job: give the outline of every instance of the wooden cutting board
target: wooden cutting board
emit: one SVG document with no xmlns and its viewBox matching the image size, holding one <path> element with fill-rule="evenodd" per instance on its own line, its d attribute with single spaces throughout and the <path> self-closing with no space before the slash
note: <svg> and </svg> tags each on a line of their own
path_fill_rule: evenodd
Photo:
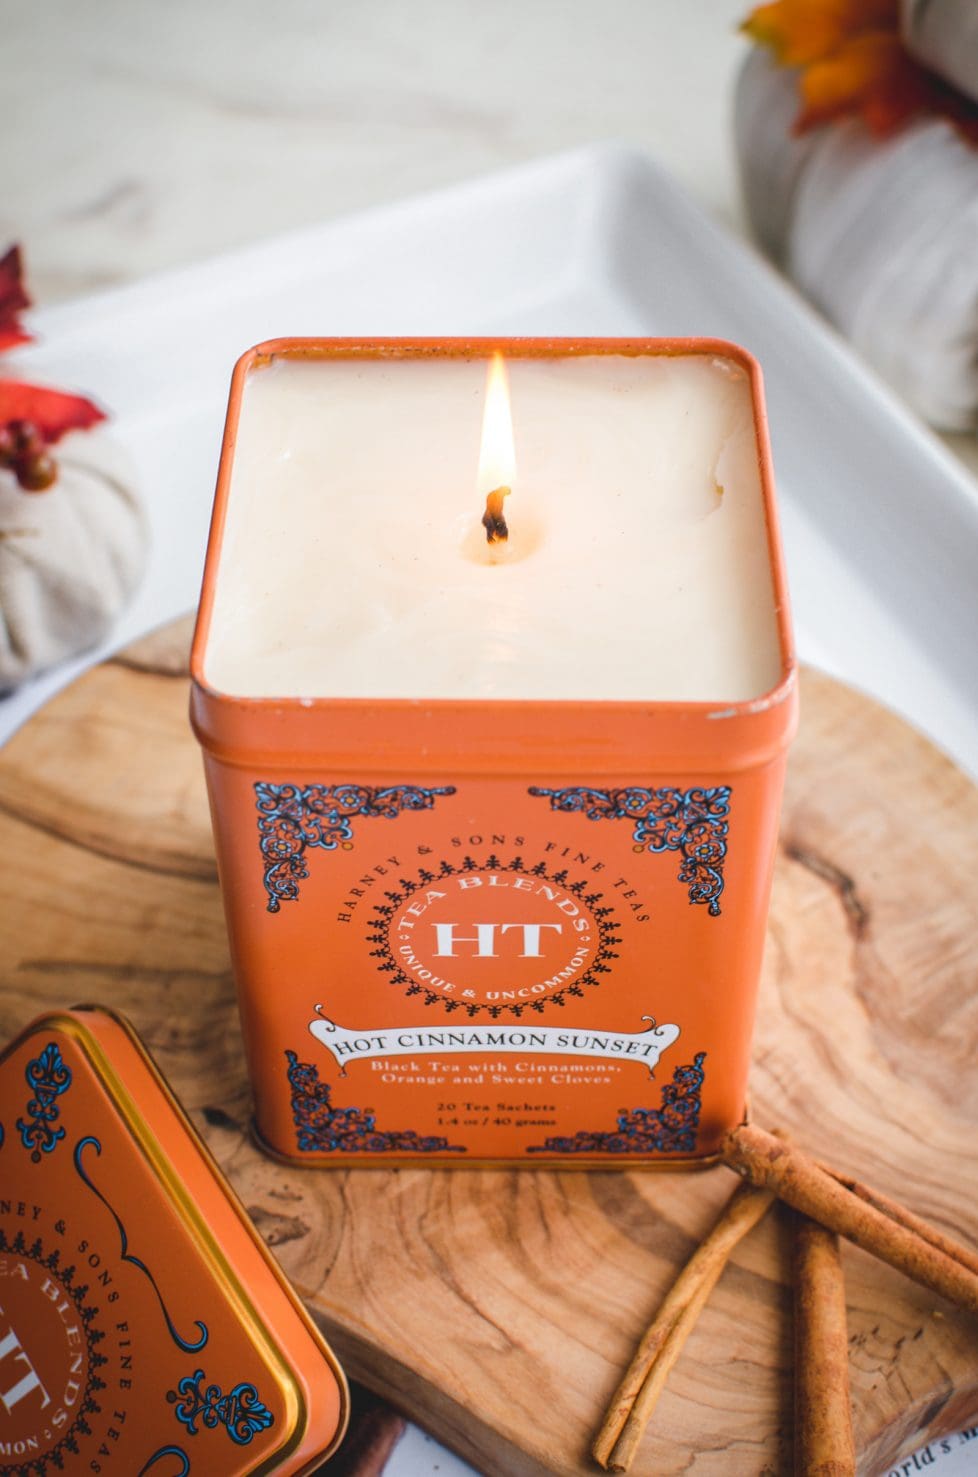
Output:
<svg viewBox="0 0 978 1477">
<path fill-rule="evenodd" d="M 386 1395 L 487 1474 L 516 1477 L 594 1472 L 586 1453 L 603 1407 L 656 1303 L 734 1185 L 725 1168 L 696 1173 L 290 1169 L 266 1159 L 248 1139 L 249 1103 L 199 756 L 186 722 L 186 621 L 93 670 L 51 702 L 0 752 L 0 861 L 3 895 L 0 1031 L 10 1035 L 41 1010 L 89 1000 L 121 1008 L 133 1021 L 352 1375 Z M 978 792 L 934 747 L 889 713 L 835 682 L 806 673 L 801 734 L 793 751 L 771 915 L 753 1079 L 753 1114 L 762 1125 L 785 1125 L 808 1149 L 898 1197 L 960 1239 L 978 1240 L 975 1173 L 978 1120 Z M 784 1225 L 771 1216 L 735 1255 L 673 1374 L 633 1470 L 658 1477 L 749 1477 L 792 1470 L 792 1326 Z M 850 1320 L 852 1385 L 861 1471 L 872 1476 L 931 1437 L 962 1427 L 978 1415 L 978 1324 L 848 1245 L 844 1250 Z"/>
</svg>

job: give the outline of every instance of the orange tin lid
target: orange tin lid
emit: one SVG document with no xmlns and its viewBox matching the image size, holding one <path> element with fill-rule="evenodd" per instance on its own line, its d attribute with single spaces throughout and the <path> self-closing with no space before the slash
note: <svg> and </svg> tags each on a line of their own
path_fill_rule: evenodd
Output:
<svg viewBox="0 0 978 1477">
<path fill-rule="evenodd" d="M 0 1473 L 43 1477 L 56 1472 L 185 1477 L 189 1474 L 300 1473 L 313 1470 L 341 1439 L 349 1410 L 345 1377 L 191 1125 L 126 1021 L 96 1007 L 81 1007 L 35 1021 L 0 1057 Z"/>
</svg>

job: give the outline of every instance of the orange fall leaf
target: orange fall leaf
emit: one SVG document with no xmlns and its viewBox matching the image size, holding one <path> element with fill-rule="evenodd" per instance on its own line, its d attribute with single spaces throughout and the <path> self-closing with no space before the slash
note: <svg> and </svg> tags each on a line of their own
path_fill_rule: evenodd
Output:
<svg viewBox="0 0 978 1477">
<path fill-rule="evenodd" d="M 878 33 L 870 33 L 853 38 L 830 57 L 807 67 L 799 81 L 803 107 L 794 127 L 799 133 L 839 117 L 860 115 L 872 132 L 886 137 L 927 106 L 929 92 L 925 75 L 909 58 L 897 37 Z"/>
<path fill-rule="evenodd" d="M 772 0 L 753 9 L 742 28 L 756 42 L 769 48 L 780 64 L 798 69 L 802 105 L 793 130 L 799 134 L 841 117 L 859 117 L 874 135 L 888 137 L 914 117 L 928 114 L 949 119 L 971 142 L 978 142 L 978 106 L 920 65 L 904 47 L 899 30 L 899 0 Z"/>
<path fill-rule="evenodd" d="M 827 57 L 852 36 L 871 30 L 896 31 L 898 20 L 898 0 L 773 0 L 756 8 L 743 24 L 743 29 L 756 43 L 768 46 L 782 65 L 804 67 Z"/>
</svg>

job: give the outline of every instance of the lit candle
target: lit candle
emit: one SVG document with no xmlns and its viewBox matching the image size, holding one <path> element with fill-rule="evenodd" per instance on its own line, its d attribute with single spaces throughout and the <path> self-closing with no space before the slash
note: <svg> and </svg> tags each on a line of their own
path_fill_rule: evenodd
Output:
<svg viewBox="0 0 978 1477">
<path fill-rule="evenodd" d="M 513 430 L 501 372 L 487 378 L 485 359 L 281 359 L 250 375 L 245 388 L 205 672 L 215 689 L 240 696 L 605 699 L 731 702 L 760 696 L 778 683 L 781 661 L 760 485 L 751 387 L 742 365 L 719 355 L 585 355 L 510 360 Z M 482 520 L 488 498 L 504 489 L 509 539 L 488 544 Z"/>
<path fill-rule="evenodd" d="M 192 718 L 202 744 L 259 1134 L 279 1155 L 319 1163 L 396 1161 L 615 1164 L 704 1158 L 741 1119 L 786 747 L 795 721 L 794 671 L 758 371 L 744 351 L 712 341 L 510 342 L 383 342 L 294 341 L 261 346 L 235 372 L 193 658 Z"/>
</svg>

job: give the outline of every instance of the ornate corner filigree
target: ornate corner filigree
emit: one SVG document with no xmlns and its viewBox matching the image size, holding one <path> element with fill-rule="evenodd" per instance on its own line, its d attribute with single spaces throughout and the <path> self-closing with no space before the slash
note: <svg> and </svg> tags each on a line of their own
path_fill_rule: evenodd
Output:
<svg viewBox="0 0 978 1477">
<path fill-rule="evenodd" d="M 630 787 L 612 790 L 577 787 L 553 789 L 531 786 L 529 794 L 550 799 L 552 811 L 584 814 L 589 820 L 626 819 L 634 822 L 633 839 L 637 845 L 651 852 L 679 852 L 682 858 L 677 879 L 688 887 L 690 903 L 706 905 L 711 916 L 720 915 L 720 896 L 724 888 L 723 865 L 726 855 L 731 789 L 726 786 L 687 789 Z"/>
<path fill-rule="evenodd" d="M 222 1426 L 236 1445 L 248 1445 L 255 1435 L 275 1424 L 273 1414 L 260 1400 L 256 1387 L 250 1382 L 238 1382 L 226 1395 L 219 1385 L 211 1383 L 202 1389 L 205 1373 L 201 1368 L 192 1374 L 179 1379 L 176 1391 L 167 1391 L 166 1400 L 175 1406 L 174 1414 L 192 1436 L 198 1433 L 198 1418 L 208 1430 Z"/>
<path fill-rule="evenodd" d="M 707 1053 L 698 1052 L 691 1063 L 674 1069 L 672 1082 L 663 1088 L 659 1109 L 639 1108 L 619 1111 L 616 1129 L 608 1131 L 581 1130 L 571 1137 L 554 1137 L 546 1139 L 544 1144 L 531 1147 L 528 1153 L 588 1154 L 691 1153 L 695 1151 L 701 1105 L 701 1090 L 705 1075 L 702 1066 Z"/>
<path fill-rule="evenodd" d="M 383 1132 L 377 1128 L 374 1114 L 368 1109 L 333 1106 L 330 1100 L 331 1090 L 329 1084 L 320 1082 L 317 1068 L 311 1064 L 299 1062 L 296 1052 L 288 1050 L 286 1054 L 288 1064 L 287 1077 L 292 1090 L 291 1103 L 299 1150 L 307 1152 L 361 1153 L 399 1152 L 418 1153 L 465 1153 L 465 1146 L 451 1144 L 441 1136 L 421 1136 L 412 1130 Z"/>
<path fill-rule="evenodd" d="M 426 787 L 404 784 L 382 788 L 349 784 L 332 786 L 315 784 L 304 787 L 255 782 L 261 855 L 264 860 L 264 884 L 268 895 L 267 912 L 278 913 L 282 902 L 298 898 L 299 882 L 309 877 L 304 855 L 308 847 L 330 851 L 353 838 L 352 819 L 360 817 L 396 818 L 402 811 L 431 809 L 437 796 L 455 794 L 455 786 Z"/>
<path fill-rule="evenodd" d="M 59 1098 L 71 1087 L 72 1073 L 64 1062 L 59 1049 L 54 1042 L 49 1042 L 37 1058 L 30 1060 L 25 1070 L 25 1078 L 34 1095 L 28 1102 L 26 1108 L 27 1118 L 16 1120 L 23 1146 L 31 1151 L 31 1160 L 37 1164 L 44 1153 L 50 1153 L 65 1135 L 64 1126 L 55 1126 L 60 1115 Z"/>
</svg>

